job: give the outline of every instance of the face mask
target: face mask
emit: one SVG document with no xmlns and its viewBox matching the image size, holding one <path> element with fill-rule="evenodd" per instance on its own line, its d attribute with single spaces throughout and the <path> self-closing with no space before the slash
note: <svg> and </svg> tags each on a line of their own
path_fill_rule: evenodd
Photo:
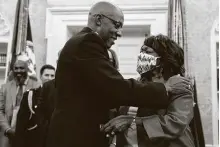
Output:
<svg viewBox="0 0 220 147">
<path fill-rule="evenodd" d="M 159 58 L 161 57 L 156 57 L 152 55 L 145 53 L 141 52 L 138 56 L 137 67 L 137 72 L 140 74 L 142 74 L 152 70 L 159 66 L 158 63 L 158 58 Z"/>
</svg>

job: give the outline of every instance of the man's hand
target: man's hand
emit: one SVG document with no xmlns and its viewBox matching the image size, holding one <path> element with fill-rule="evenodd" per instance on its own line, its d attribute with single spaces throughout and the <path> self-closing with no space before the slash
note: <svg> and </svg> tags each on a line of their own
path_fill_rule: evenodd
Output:
<svg viewBox="0 0 220 147">
<path fill-rule="evenodd" d="M 109 133 L 111 135 L 115 135 L 115 133 L 120 132 L 122 132 L 128 129 L 132 122 L 133 122 L 134 118 L 133 116 L 125 115 L 121 115 L 111 120 L 102 127 L 101 130 L 102 131 L 106 133 Z"/>
<path fill-rule="evenodd" d="M 192 92 L 192 88 L 193 88 L 192 84 L 191 79 L 179 76 L 180 75 L 175 75 L 177 76 L 170 77 L 165 84 L 166 89 L 169 95 L 170 94 L 178 94 L 184 90 L 188 90 Z"/>
</svg>

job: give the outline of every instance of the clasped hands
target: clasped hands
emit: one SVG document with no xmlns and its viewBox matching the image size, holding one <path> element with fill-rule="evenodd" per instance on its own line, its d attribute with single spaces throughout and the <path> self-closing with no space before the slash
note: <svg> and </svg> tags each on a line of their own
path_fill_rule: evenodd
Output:
<svg viewBox="0 0 220 147">
<path fill-rule="evenodd" d="M 100 130 L 108 135 L 107 137 L 109 137 L 109 135 L 115 136 L 114 135 L 116 134 L 114 133 L 122 132 L 126 130 L 130 127 L 131 123 L 136 119 L 132 116 L 128 115 L 121 115 L 112 119 L 103 126 L 102 126 Z"/>
<path fill-rule="evenodd" d="M 108 135 L 107 138 L 110 135 L 115 135 L 115 133 L 122 132 L 126 130 L 130 127 L 131 123 L 136 119 L 132 116 L 128 115 L 121 115 L 115 118 L 114 118 L 108 122 L 103 126 L 102 125 L 101 131 L 106 133 Z M 178 94 L 182 92 L 187 91 L 193 93 L 192 80 L 192 78 L 188 77 L 182 77 L 178 75 L 177 75 L 168 79 L 165 84 L 164 84 L 169 95 L 170 94 Z"/>
</svg>

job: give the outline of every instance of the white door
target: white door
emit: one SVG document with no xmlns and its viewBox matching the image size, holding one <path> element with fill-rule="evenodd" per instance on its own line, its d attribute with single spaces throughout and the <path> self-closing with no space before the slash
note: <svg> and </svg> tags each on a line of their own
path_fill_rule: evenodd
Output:
<svg viewBox="0 0 220 147">
<path fill-rule="evenodd" d="M 150 31 L 149 26 L 143 26 L 145 27 L 140 27 L 124 28 L 123 30 L 122 37 L 117 40 L 114 46 L 112 46 L 112 49 L 115 50 L 119 60 L 119 69 L 124 78 L 136 78 L 139 76 L 137 72 L 136 73 L 137 61 L 137 55 L 139 54 L 141 46 L 143 45 L 144 39 L 146 34 L 150 34 Z"/>
</svg>

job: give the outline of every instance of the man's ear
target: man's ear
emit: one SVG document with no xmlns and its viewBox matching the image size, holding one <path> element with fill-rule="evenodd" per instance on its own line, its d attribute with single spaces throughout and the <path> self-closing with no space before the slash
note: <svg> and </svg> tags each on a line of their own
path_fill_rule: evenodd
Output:
<svg viewBox="0 0 220 147">
<path fill-rule="evenodd" d="M 102 22 L 101 15 L 96 15 L 95 17 L 95 21 L 97 26 L 101 26 L 101 20 Z"/>
</svg>

